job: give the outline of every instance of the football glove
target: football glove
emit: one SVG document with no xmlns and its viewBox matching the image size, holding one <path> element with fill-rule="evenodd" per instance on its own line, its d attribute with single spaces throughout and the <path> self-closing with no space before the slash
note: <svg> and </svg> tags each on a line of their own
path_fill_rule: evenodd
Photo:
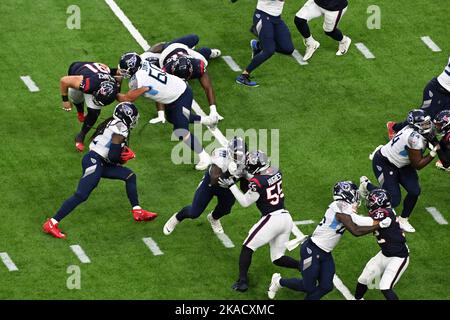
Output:
<svg viewBox="0 0 450 320">
<path fill-rule="evenodd" d="M 158 115 L 157 117 L 150 120 L 149 121 L 150 124 L 154 124 L 162 122 L 160 123 L 164 124 L 166 121 L 164 111 L 160 111 L 162 110 L 158 111 Z"/>
<path fill-rule="evenodd" d="M 379 222 L 380 229 L 381 228 L 386 228 L 390 226 L 392 221 L 393 220 L 389 217 L 386 217 L 386 218 Z"/>
<path fill-rule="evenodd" d="M 235 180 L 233 176 L 227 178 L 225 177 L 221 177 L 218 179 L 218 183 L 220 187 L 225 188 L 229 188 L 233 185 L 234 185 L 236 181 Z"/>
<path fill-rule="evenodd" d="M 121 162 L 119 163 L 123 164 L 127 162 L 127 161 L 132 159 L 135 158 L 135 153 L 127 146 L 126 146 L 122 149 L 121 156 Z"/>
</svg>

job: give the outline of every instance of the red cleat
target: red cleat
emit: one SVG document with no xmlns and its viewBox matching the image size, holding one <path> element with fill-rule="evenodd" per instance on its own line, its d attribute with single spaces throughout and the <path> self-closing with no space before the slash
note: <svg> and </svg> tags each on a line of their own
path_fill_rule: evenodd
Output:
<svg viewBox="0 0 450 320">
<path fill-rule="evenodd" d="M 77 151 L 82 152 L 84 151 L 84 144 L 81 142 L 76 142 L 75 146 L 77 150 Z"/>
<path fill-rule="evenodd" d="M 77 112 L 77 117 L 79 122 L 83 122 L 85 121 L 85 117 L 84 112 Z"/>
<path fill-rule="evenodd" d="M 396 134 L 396 133 L 393 128 L 393 127 L 396 123 L 392 121 L 388 121 L 390 122 L 387 122 L 386 126 L 388 130 L 388 135 L 390 140 L 394 139 L 393 138 Z"/>
<path fill-rule="evenodd" d="M 63 239 L 66 238 L 66 235 L 61 232 L 58 227 L 58 223 L 54 224 L 53 223 L 50 218 L 44 223 L 43 227 L 43 231 L 46 233 L 50 234 L 54 237 Z"/>
<path fill-rule="evenodd" d="M 150 221 L 155 219 L 158 215 L 155 213 L 147 211 L 143 209 L 133 209 L 132 211 L 134 220 L 137 221 Z"/>
</svg>

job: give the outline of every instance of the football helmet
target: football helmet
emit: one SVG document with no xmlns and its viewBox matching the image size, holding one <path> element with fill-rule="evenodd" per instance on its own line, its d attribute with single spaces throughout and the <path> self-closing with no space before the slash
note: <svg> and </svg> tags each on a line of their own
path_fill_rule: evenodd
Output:
<svg viewBox="0 0 450 320">
<path fill-rule="evenodd" d="M 369 212 L 381 208 L 387 208 L 391 207 L 391 196 L 386 190 L 379 188 L 371 191 L 368 196 L 367 201 L 367 207 L 369 210 Z"/>
<path fill-rule="evenodd" d="M 114 101 L 119 90 L 117 83 L 113 80 L 106 80 L 108 81 L 104 81 L 100 84 L 100 88 L 97 91 L 93 92 L 93 102 L 98 106 L 105 106 L 110 104 Z"/>
<path fill-rule="evenodd" d="M 333 199 L 336 200 L 342 200 L 350 204 L 360 203 L 360 196 L 358 191 L 358 187 L 351 181 L 339 181 L 334 185 L 333 190 Z"/>
<path fill-rule="evenodd" d="M 259 150 L 257 151 L 248 152 L 246 156 L 246 171 L 251 174 L 253 175 L 261 172 L 267 169 L 270 165 L 270 161 L 267 155 L 262 151 Z"/>
<path fill-rule="evenodd" d="M 125 78 L 129 78 L 133 76 L 138 70 L 141 64 L 142 59 L 140 57 L 136 52 L 130 52 L 123 54 L 122 57 L 121 56 L 118 67 L 119 70 L 121 75 Z"/>
<path fill-rule="evenodd" d="M 443 110 L 436 115 L 433 121 L 435 125 L 438 132 L 444 134 L 450 131 L 450 110 Z"/>
<path fill-rule="evenodd" d="M 233 160 L 235 161 L 238 166 L 243 165 L 241 166 L 245 166 L 245 162 L 247 150 L 247 147 L 243 138 L 236 136 L 234 136 L 229 142 L 227 147 L 228 151 L 228 153 Z"/>
<path fill-rule="evenodd" d="M 126 124 L 128 128 L 133 128 L 137 125 L 139 117 L 139 113 L 136 106 L 133 103 L 129 102 L 120 102 L 115 108 L 113 114 L 113 118 L 117 120 L 121 121 Z"/>
<path fill-rule="evenodd" d="M 432 132 L 433 128 L 433 124 L 430 116 L 426 115 L 425 111 L 421 109 L 413 109 L 408 113 L 407 120 L 408 124 L 420 134 L 428 134 Z"/>
<path fill-rule="evenodd" d="M 187 56 L 182 56 L 172 61 L 168 64 L 167 72 L 176 76 L 183 79 L 188 80 L 191 78 L 194 72 L 193 60 L 197 60 Z"/>
</svg>

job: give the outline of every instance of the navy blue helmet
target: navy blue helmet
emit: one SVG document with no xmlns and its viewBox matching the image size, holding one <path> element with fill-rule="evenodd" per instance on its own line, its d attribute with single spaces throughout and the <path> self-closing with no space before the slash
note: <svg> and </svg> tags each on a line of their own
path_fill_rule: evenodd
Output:
<svg viewBox="0 0 450 320">
<path fill-rule="evenodd" d="M 358 187 L 351 181 L 339 181 L 334 185 L 333 190 L 333 199 L 336 200 L 342 200 L 350 204 L 359 203 L 360 199 L 360 196 L 358 191 Z"/>
<path fill-rule="evenodd" d="M 432 132 L 433 128 L 433 124 L 430 116 L 426 115 L 425 111 L 421 109 L 412 109 L 408 114 L 407 121 L 410 126 L 416 130 L 420 134 L 427 134 Z"/>
<path fill-rule="evenodd" d="M 138 70 L 141 64 L 141 60 L 142 60 L 139 55 L 135 52 L 130 52 L 123 54 L 119 62 L 118 68 L 121 74 L 125 78 L 129 78 L 133 76 Z"/>
<path fill-rule="evenodd" d="M 114 119 L 119 120 L 126 124 L 128 128 L 133 128 L 137 125 L 139 117 L 139 114 L 137 108 L 133 103 L 129 102 L 121 102 L 115 107 L 113 115 Z"/>
<path fill-rule="evenodd" d="M 367 199 L 367 206 L 370 212 L 377 209 L 380 208 L 387 208 L 391 207 L 391 197 L 389 193 L 385 190 L 380 188 L 379 189 L 375 189 L 370 192 Z"/>
<path fill-rule="evenodd" d="M 236 136 L 229 141 L 227 148 L 229 154 L 239 167 L 240 166 L 245 166 L 246 162 L 247 147 L 243 138 Z"/>
<path fill-rule="evenodd" d="M 450 131 L 450 110 L 443 110 L 436 115 L 433 121 L 436 127 L 438 132 L 444 134 Z"/>
<path fill-rule="evenodd" d="M 117 83 L 113 78 L 110 80 L 104 81 L 100 84 L 100 88 L 97 91 L 93 92 L 93 102 L 98 106 L 105 106 L 110 104 L 115 100 L 116 96 L 119 91 L 119 88 Z"/>
<path fill-rule="evenodd" d="M 253 175 L 261 172 L 267 169 L 270 165 L 270 161 L 267 155 L 262 151 L 259 150 L 257 151 L 248 152 L 246 158 L 246 171 L 251 174 Z"/>
<path fill-rule="evenodd" d="M 204 74 L 205 70 L 205 65 L 203 61 L 189 56 L 181 56 L 165 65 L 165 68 L 167 72 L 183 79 L 187 80 L 199 78 Z"/>
</svg>

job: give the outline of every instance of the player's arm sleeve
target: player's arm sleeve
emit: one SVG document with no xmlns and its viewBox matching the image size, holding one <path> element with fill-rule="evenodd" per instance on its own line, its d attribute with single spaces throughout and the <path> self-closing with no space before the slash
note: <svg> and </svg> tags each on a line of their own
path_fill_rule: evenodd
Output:
<svg viewBox="0 0 450 320">
<path fill-rule="evenodd" d="M 372 226 L 375 224 L 373 219 L 369 217 L 364 217 L 360 215 L 356 214 L 351 214 L 351 218 L 354 223 L 359 226 Z"/>
<path fill-rule="evenodd" d="M 113 163 L 120 163 L 120 157 L 122 149 L 121 143 L 126 139 L 122 136 L 115 133 L 112 136 L 112 138 L 111 143 L 108 155 L 108 159 Z"/>
<path fill-rule="evenodd" d="M 244 194 L 234 183 L 234 185 L 230 187 L 231 192 L 232 192 L 236 199 L 242 207 L 247 207 L 254 203 L 258 200 L 260 196 L 259 193 L 255 192 L 250 189 Z"/>
</svg>

